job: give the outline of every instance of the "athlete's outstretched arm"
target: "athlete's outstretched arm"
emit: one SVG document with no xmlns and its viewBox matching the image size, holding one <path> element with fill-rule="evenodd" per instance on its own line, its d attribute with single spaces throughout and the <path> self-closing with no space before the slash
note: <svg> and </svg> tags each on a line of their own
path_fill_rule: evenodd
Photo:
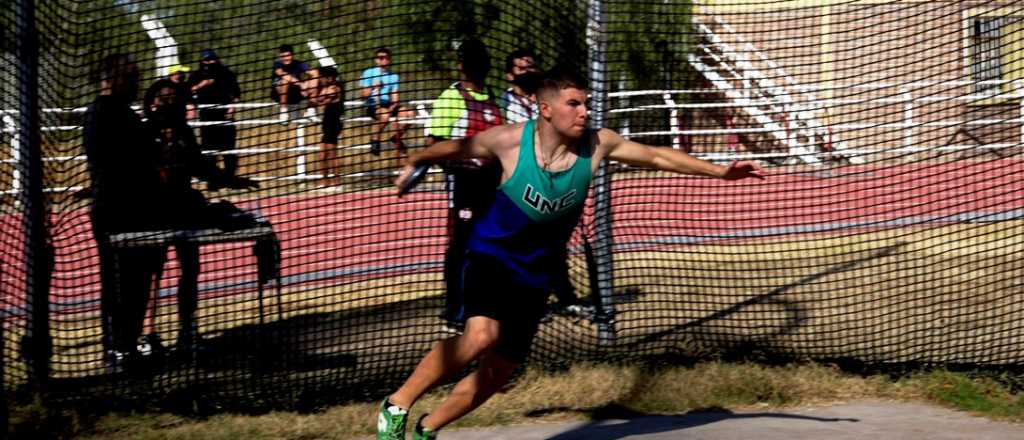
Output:
<svg viewBox="0 0 1024 440">
<path fill-rule="evenodd" d="M 609 159 L 619 161 L 630 165 L 667 171 L 683 174 L 702 175 L 721 178 L 727 180 L 737 180 L 751 177 L 760 179 L 764 179 L 761 167 L 752 161 L 734 161 L 727 167 L 699 159 L 679 150 L 667 147 L 660 147 L 641 144 L 624 138 L 613 131 L 607 129 L 603 129 L 598 132 L 599 140 L 602 148 L 607 148 L 607 155 Z"/>
<path fill-rule="evenodd" d="M 499 138 L 505 126 L 499 126 L 485 131 L 469 138 L 438 141 L 415 153 L 410 154 L 404 166 L 395 182 L 396 186 L 400 188 L 402 184 L 408 177 L 416 166 L 422 164 L 435 164 L 447 160 L 476 158 L 493 159 L 495 155 L 492 146 Z"/>
</svg>

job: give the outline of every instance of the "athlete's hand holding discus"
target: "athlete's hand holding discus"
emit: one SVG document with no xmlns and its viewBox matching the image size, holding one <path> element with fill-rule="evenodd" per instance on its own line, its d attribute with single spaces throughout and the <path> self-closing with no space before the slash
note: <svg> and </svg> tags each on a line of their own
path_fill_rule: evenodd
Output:
<svg viewBox="0 0 1024 440">
<path fill-rule="evenodd" d="M 398 197 L 400 198 L 409 192 L 419 184 L 425 177 L 430 167 L 430 164 L 421 164 L 413 165 L 411 164 L 404 167 L 400 175 L 395 182 L 398 189 Z"/>
<path fill-rule="evenodd" d="M 499 126 L 473 137 L 453 140 L 446 140 L 433 143 L 428 147 L 410 155 L 398 176 L 394 182 L 398 190 L 397 195 L 401 197 L 422 181 L 430 167 L 435 164 L 439 164 L 449 160 L 480 159 L 492 159 L 496 157 L 490 149 L 484 147 L 485 144 L 495 143 L 495 139 L 501 138 L 501 133 L 510 132 L 510 126 Z"/>
</svg>

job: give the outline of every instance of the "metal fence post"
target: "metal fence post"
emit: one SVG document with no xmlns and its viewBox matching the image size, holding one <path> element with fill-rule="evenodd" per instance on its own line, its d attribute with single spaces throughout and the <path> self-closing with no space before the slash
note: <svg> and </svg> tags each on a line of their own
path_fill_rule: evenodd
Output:
<svg viewBox="0 0 1024 440">
<path fill-rule="evenodd" d="M 904 139 L 903 144 L 905 148 L 912 148 L 915 142 L 914 137 L 914 114 L 913 97 L 908 89 L 900 87 L 898 90 L 904 102 L 903 111 Z"/>
<path fill-rule="evenodd" d="M 3 126 L 3 133 L 10 133 L 10 142 L 11 156 L 14 166 L 12 174 L 10 191 L 14 194 L 20 193 L 21 189 L 21 172 L 17 165 L 20 163 L 21 151 L 21 142 L 18 131 L 18 125 L 15 118 L 6 113 L 2 118 Z M 18 115 L 15 111 L 14 115 Z"/>
<path fill-rule="evenodd" d="M 24 339 L 21 345 L 22 355 L 28 364 L 28 384 L 39 392 L 43 390 L 49 377 L 50 360 L 52 353 L 52 343 L 49 327 L 49 287 L 52 264 L 52 250 L 49 246 L 46 224 L 46 203 L 43 190 L 43 171 L 41 146 L 38 77 L 39 49 L 35 18 L 35 5 L 33 0 L 15 0 L 15 53 L 18 60 L 16 81 L 18 101 L 17 134 L 21 142 L 20 156 L 16 168 L 20 171 L 22 179 L 22 190 L 20 194 L 22 205 L 22 221 L 24 230 L 26 311 L 29 318 Z"/>
<path fill-rule="evenodd" d="M 614 291 L 613 268 L 613 251 L 611 190 L 612 178 L 606 160 L 600 166 L 594 177 L 595 208 L 594 229 L 593 264 L 590 268 L 592 294 L 596 296 L 595 304 L 598 314 L 598 343 L 604 345 L 609 345 L 615 342 L 613 289 Z M 586 37 L 590 53 L 590 72 L 591 102 L 590 108 L 592 127 L 603 128 L 608 98 L 606 72 L 607 35 L 604 20 L 604 3 L 600 0 L 590 0 L 588 5 Z"/>
<path fill-rule="evenodd" d="M 1016 80 L 1013 82 L 1014 86 L 1014 90 L 1016 94 L 1015 98 L 1018 98 L 1019 114 L 1018 114 L 1020 125 L 1019 142 L 1020 146 L 1024 146 L 1024 81 L 1020 80 Z"/>
<path fill-rule="evenodd" d="M 296 155 L 296 174 L 301 178 L 306 178 L 306 156 L 305 148 L 306 144 L 305 137 L 305 122 L 298 122 L 295 133 L 296 147 L 295 151 L 299 154 Z"/>
</svg>

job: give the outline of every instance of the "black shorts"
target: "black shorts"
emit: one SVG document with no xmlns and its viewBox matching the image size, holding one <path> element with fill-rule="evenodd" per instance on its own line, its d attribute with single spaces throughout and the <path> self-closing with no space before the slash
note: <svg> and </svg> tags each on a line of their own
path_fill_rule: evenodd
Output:
<svg viewBox="0 0 1024 440">
<path fill-rule="evenodd" d="M 366 108 L 366 115 L 375 121 L 377 117 L 377 109 L 380 108 L 376 105 L 367 105 Z M 400 105 L 395 105 L 390 112 L 390 117 L 393 117 L 397 118 L 400 109 Z M 388 104 L 389 106 L 392 104 Z"/>
<path fill-rule="evenodd" d="M 301 88 L 297 85 L 292 84 L 288 86 L 286 104 L 293 105 L 298 104 L 305 99 L 302 95 Z M 280 96 L 276 89 L 276 83 L 274 83 L 270 93 L 271 98 L 275 103 L 279 103 Z"/>
<path fill-rule="evenodd" d="M 203 149 L 217 150 L 224 151 L 234 149 L 236 141 L 236 126 L 232 124 L 216 125 L 205 125 L 200 127 L 200 137 Z M 200 109 L 199 114 L 200 121 L 206 122 L 227 121 L 227 113 L 226 109 L 212 108 Z"/>
<path fill-rule="evenodd" d="M 200 127 L 200 137 L 203 149 L 225 151 L 234 149 L 237 135 L 236 127 L 232 125 L 215 125 L 211 126 L 204 126 Z"/>
<path fill-rule="evenodd" d="M 338 142 L 339 136 L 343 128 L 340 120 L 336 118 L 331 118 L 325 117 L 322 123 L 322 131 L 321 144 L 331 144 L 336 145 Z"/>
<path fill-rule="evenodd" d="M 532 342 L 538 330 L 539 324 L 545 313 L 549 290 L 528 286 L 514 279 L 512 272 L 496 258 L 470 251 L 466 256 L 466 262 L 462 272 L 465 314 L 467 319 L 476 316 L 483 316 L 497 320 L 499 324 L 499 338 L 495 351 L 508 361 L 521 362 L 528 356 Z"/>
</svg>

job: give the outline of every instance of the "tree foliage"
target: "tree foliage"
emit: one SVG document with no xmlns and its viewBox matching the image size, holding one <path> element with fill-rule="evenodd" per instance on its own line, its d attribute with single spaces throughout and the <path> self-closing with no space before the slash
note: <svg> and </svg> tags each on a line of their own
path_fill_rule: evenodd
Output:
<svg viewBox="0 0 1024 440">
<path fill-rule="evenodd" d="M 608 60 L 610 70 L 619 74 L 627 89 L 655 89 L 681 87 L 686 81 L 685 58 L 693 43 L 691 27 L 691 20 L 693 3 L 689 1 L 676 1 L 672 2 L 620 0 L 609 2 L 607 11 L 609 52 Z"/>
<path fill-rule="evenodd" d="M 58 78 L 48 78 L 67 105 L 81 105 L 95 92 L 88 73 L 104 55 L 115 52 L 131 52 L 139 62 L 147 81 L 155 78 L 155 45 L 141 27 L 141 17 L 148 14 L 161 20 L 178 43 L 180 61 L 195 68 L 201 48 L 212 47 L 239 76 L 246 100 L 266 100 L 270 69 L 280 44 L 293 44 L 298 59 L 309 61 L 314 58 L 305 43 L 315 38 L 330 51 L 346 81 L 354 81 L 360 71 L 372 65 L 370 58 L 376 47 L 388 46 L 395 52 L 394 68 L 416 84 L 406 89 L 416 98 L 427 98 L 457 75 L 453 47 L 466 38 L 480 38 L 492 49 L 492 77 L 500 83 L 505 54 L 518 47 L 532 48 L 540 54 L 544 68 L 560 62 L 588 69 L 586 38 L 587 0 L 545 0 L 514 2 L 503 0 L 268 0 L 88 0 L 39 2 L 38 25 L 44 35 L 44 62 Z M 625 79 L 628 87 L 659 87 L 681 81 L 679 65 L 689 44 L 688 27 L 689 1 L 668 2 L 622 1 L 606 2 L 609 80 Z M 9 31 L 3 30 L 6 47 Z"/>
</svg>

